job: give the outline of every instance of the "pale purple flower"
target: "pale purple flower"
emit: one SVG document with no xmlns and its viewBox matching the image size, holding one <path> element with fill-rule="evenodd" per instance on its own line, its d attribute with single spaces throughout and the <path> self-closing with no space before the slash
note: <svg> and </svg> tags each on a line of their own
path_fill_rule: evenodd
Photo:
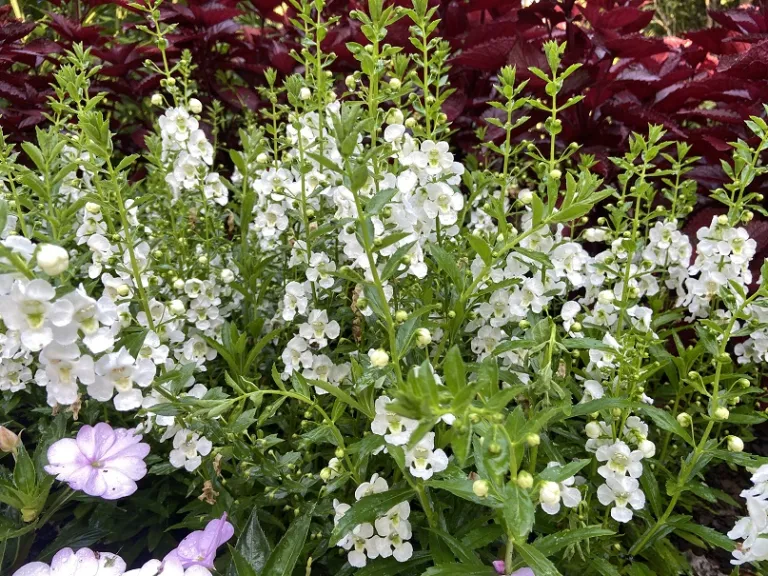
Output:
<svg viewBox="0 0 768 576">
<path fill-rule="evenodd" d="M 79 431 L 75 440 L 70 438 L 60 440 L 51 445 L 47 453 L 49 465 L 44 468 L 50 474 L 55 475 L 58 480 L 65 482 L 74 490 L 80 490 L 91 496 L 112 500 L 133 494 L 137 489 L 136 482 L 146 475 L 147 469 L 143 459 L 147 456 L 150 450 L 149 445 L 141 442 L 141 436 L 136 434 L 134 430 L 116 429 L 105 423 L 100 423 L 95 426 L 83 426 Z"/>
<path fill-rule="evenodd" d="M 207 569 L 201 566 L 191 566 L 185 569 L 177 558 L 168 558 L 163 561 L 155 560 L 151 560 L 145 564 L 142 568 L 129 571 L 124 574 L 124 576 L 156 576 L 160 575 L 165 576 L 211 576 L 211 572 Z"/>
<path fill-rule="evenodd" d="M 209 569 L 213 568 L 217 549 L 231 538 L 234 534 L 234 527 L 227 520 L 226 512 L 221 518 L 210 521 L 204 529 L 192 532 L 184 538 L 176 549 L 172 551 L 166 556 L 164 561 L 175 559 L 179 560 L 182 566 L 186 568 L 193 566 L 201 566 Z"/>
<path fill-rule="evenodd" d="M 110 553 L 100 552 L 95 552 L 87 548 L 83 548 L 75 552 L 70 548 L 64 548 L 55 554 L 50 565 L 40 562 L 32 562 L 22 567 L 15 572 L 13 576 L 120 576 L 124 574 L 126 567 L 125 562 L 118 556 Z"/>
<path fill-rule="evenodd" d="M 492 564 L 497 573 L 502 576 L 506 574 L 505 564 L 504 560 L 495 560 Z M 515 571 L 508 576 L 535 576 L 534 572 L 530 568 L 526 567 Z"/>
</svg>

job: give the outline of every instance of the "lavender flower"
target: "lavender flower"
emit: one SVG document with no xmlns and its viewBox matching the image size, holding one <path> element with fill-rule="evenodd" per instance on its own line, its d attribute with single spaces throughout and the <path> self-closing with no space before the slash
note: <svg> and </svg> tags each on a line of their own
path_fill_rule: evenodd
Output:
<svg viewBox="0 0 768 576">
<path fill-rule="evenodd" d="M 184 568 L 177 558 L 168 558 L 163 561 L 155 560 L 151 560 L 142 566 L 142 568 L 133 570 L 127 572 L 122 576 L 156 576 L 160 575 L 165 576 L 211 576 L 211 572 L 207 568 L 197 565 Z"/>
<path fill-rule="evenodd" d="M 113 500 L 133 494 L 137 489 L 136 481 L 146 476 L 147 469 L 143 460 L 150 451 L 149 445 L 141 442 L 141 436 L 136 434 L 134 430 L 114 429 L 106 423 L 100 423 L 95 426 L 83 426 L 78 433 L 76 439 L 63 439 L 56 442 L 48 449 L 48 465 L 44 469 L 50 474 L 55 475 L 58 480 L 68 483 L 71 489 L 82 491 L 89 495 Z"/>
<path fill-rule="evenodd" d="M 497 573 L 503 576 L 506 572 L 505 564 L 504 560 L 495 560 L 492 564 Z M 508 576 L 535 576 L 534 572 L 530 568 L 526 567 L 515 571 Z"/>
<path fill-rule="evenodd" d="M 64 548 L 55 554 L 50 565 L 40 562 L 33 562 L 25 565 L 15 572 L 13 576 L 120 576 L 124 574 L 127 565 L 119 556 L 109 553 L 95 552 L 87 548 L 82 548 L 76 552 L 69 548 Z"/>
<path fill-rule="evenodd" d="M 209 569 L 213 568 L 217 549 L 231 538 L 234 534 L 234 527 L 226 520 L 227 516 L 225 512 L 221 518 L 210 521 L 204 529 L 192 532 L 184 538 L 176 549 L 172 551 L 166 556 L 164 561 L 178 560 L 185 569 L 192 566 L 201 566 Z"/>
</svg>

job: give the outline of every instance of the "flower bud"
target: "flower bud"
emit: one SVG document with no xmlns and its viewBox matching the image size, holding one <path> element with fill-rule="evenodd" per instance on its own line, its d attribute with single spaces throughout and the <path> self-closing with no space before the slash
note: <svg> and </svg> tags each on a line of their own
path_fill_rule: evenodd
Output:
<svg viewBox="0 0 768 576">
<path fill-rule="evenodd" d="M 407 312 L 403 310 L 398 310 L 395 315 L 395 318 L 396 322 L 401 323 L 405 322 L 408 318 L 409 316 Z"/>
<path fill-rule="evenodd" d="M 655 455 L 656 451 L 656 445 L 651 441 L 646 439 L 641 441 L 638 445 L 638 449 L 642 452 L 645 458 L 651 458 Z"/>
<path fill-rule="evenodd" d="M 519 193 L 518 198 L 520 202 L 526 205 L 531 204 L 533 197 L 533 192 L 528 189 L 524 189 Z"/>
<path fill-rule="evenodd" d="M 718 216 L 717 220 L 719 225 L 724 226 L 728 224 L 728 219 L 727 215 L 721 214 L 723 215 Z"/>
<path fill-rule="evenodd" d="M 162 105 L 163 101 L 163 96 L 159 93 L 154 93 L 151 97 L 151 104 L 157 106 L 158 106 Z"/>
<path fill-rule="evenodd" d="M 684 428 L 690 427 L 692 420 L 691 416 L 685 412 L 680 412 L 676 417 L 677 422 Z"/>
<path fill-rule="evenodd" d="M 730 413 L 727 407 L 721 406 L 716 409 L 713 414 L 714 419 L 719 420 L 728 420 Z"/>
<path fill-rule="evenodd" d="M 553 179 L 560 179 L 562 175 L 562 171 L 558 169 L 554 169 L 550 171 L 549 176 Z"/>
<path fill-rule="evenodd" d="M 539 496 L 540 501 L 545 504 L 554 505 L 558 503 L 560 499 L 560 488 L 558 483 L 550 481 L 544 481 L 541 486 Z"/>
<path fill-rule="evenodd" d="M 7 428 L 3 426 L 0 426 L 0 451 L 8 453 L 13 453 L 15 454 L 20 443 L 20 437 Z"/>
<path fill-rule="evenodd" d="M 525 441 L 527 445 L 531 447 L 535 447 L 539 445 L 541 440 L 539 435 L 535 433 L 528 433 L 525 437 Z"/>
<path fill-rule="evenodd" d="M 50 244 L 41 244 L 38 250 L 37 257 L 37 265 L 42 271 L 51 276 L 55 276 L 61 274 L 68 268 L 69 262 L 69 254 L 65 249 L 59 246 Z"/>
<path fill-rule="evenodd" d="M 398 90 L 400 89 L 402 85 L 401 81 L 397 78 L 391 78 L 389 81 L 389 87 L 393 89 L 394 90 Z"/>
<path fill-rule="evenodd" d="M 169 310 L 173 315 L 178 316 L 183 315 L 185 311 L 185 307 L 182 301 L 178 299 L 175 299 L 170 302 L 168 306 Z"/>
<path fill-rule="evenodd" d="M 526 490 L 532 488 L 534 480 L 532 476 L 529 472 L 523 470 L 518 473 L 517 478 L 517 485 L 521 488 Z"/>
<path fill-rule="evenodd" d="M 385 350 L 381 349 L 371 349 L 368 354 L 370 359 L 371 363 L 374 367 L 381 368 L 385 366 L 389 363 L 389 355 Z"/>
<path fill-rule="evenodd" d="M 416 122 L 415 118 L 411 117 L 410 117 L 406 119 L 404 125 L 408 128 L 413 128 L 416 126 Z"/>
<path fill-rule="evenodd" d="M 220 276 L 221 280 L 226 284 L 231 283 L 235 278 L 233 271 L 227 268 L 221 269 Z"/>
<path fill-rule="evenodd" d="M 205 265 L 208 263 L 208 259 L 206 255 L 202 255 L 198 257 L 198 261 L 201 265 Z"/>
<path fill-rule="evenodd" d="M 594 421 L 591 421 L 586 424 L 585 428 L 585 432 L 588 437 L 592 439 L 596 439 L 600 437 L 602 433 L 602 429 L 598 422 Z"/>
<path fill-rule="evenodd" d="M 306 101 L 310 99 L 312 95 L 310 89 L 307 87 L 302 87 L 299 93 L 299 96 L 301 100 Z"/>
<path fill-rule="evenodd" d="M 326 467 L 321 470 L 320 474 L 320 478 L 325 482 L 326 482 L 330 479 L 332 474 L 332 470 L 328 467 Z"/>
<path fill-rule="evenodd" d="M 742 439 L 737 436 L 731 435 L 727 437 L 727 447 L 729 451 L 734 452 L 742 452 L 744 448 L 744 443 Z"/>
<path fill-rule="evenodd" d="M 267 154 L 266 154 L 262 152 L 257 155 L 256 160 L 257 163 L 263 164 L 267 163 L 269 159 Z"/>
<path fill-rule="evenodd" d="M 355 89 L 356 85 L 356 80 L 354 76 L 352 75 L 348 75 L 345 79 L 345 84 L 348 89 L 350 91 Z"/>
<path fill-rule="evenodd" d="M 480 498 L 484 498 L 488 495 L 490 487 L 489 481 L 480 479 L 482 480 L 476 480 L 473 484 L 472 490 L 475 495 Z"/>
<path fill-rule="evenodd" d="M 125 284 L 122 284 L 117 287 L 116 291 L 118 295 L 122 297 L 126 297 L 130 294 L 130 290 L 129 286 Z"/>
<path fill-rule="evenodd" d="M 615 297 L 614 293 L 610 290 L 602 290 L 598 295 L 598 301 L 603 304 L 609 304 L 615 302 Z"/>
<path fill-rule="evenodd" d="M 92 202 L 87 202 L 85 206 L 87 212 L 91 214 L 98 214 L 102 211 L 100 205 Z"/>
<path fill-rule="evenodd" d="M 420 328 L 416 330 L 415 337 L 418 348 L 424 348 L 429 345 L 432 341 L 432 337 L 430 331 L 425 328 Z"/>
<path fill-rule="evenodd" d="M 198 99 L 194 98 L 190 98 L 188 105 L 190 111 L 194 114 L 200 114 L 202 111 L 202 103 Z"/>
<path fill-rule="evenodd" d="M 179 291 L 183 290 L 184 286 L 184 281 L 181 279 L 176 278 L 173 282 L 173 288 L 178 291 Z"/>
<path fill-rule="evenodd" d="M 575 333 L 580 332 L 581 332 L 583 328 L 582 324 L 578 322 L 574 322 L 571 327 L 571 331 Z"/>
<path fill-rule="evenodd" d="M 344 457 L 345 456 L 345 452 L 343 448 L 339 447 L 335 450 L 335 456 L 340 459 Z"/>
<path fill-rule="evenodd" d="M 404 114 L 400 109 L 394 108 L 389 111 L 387 118 L 387 123 L 392 124 L 402 124 L 404 121 Z"/>
</svg>

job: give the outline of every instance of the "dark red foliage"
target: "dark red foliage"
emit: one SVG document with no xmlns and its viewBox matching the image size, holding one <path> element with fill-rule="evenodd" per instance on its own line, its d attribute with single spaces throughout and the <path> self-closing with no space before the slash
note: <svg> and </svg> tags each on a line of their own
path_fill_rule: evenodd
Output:
<svg viewBox="0 0 768 576">
<path fill-rule="evenodd" d="M 768 100 L 768 0 L 757 0 L 754 6 L 712 13 L 713 27 L 676 37 L 655 37 L 642 34 L 654 15 L 648 0 L 541 0 L 525 8 L 520 0 L 435 0 L 441 22 L 438 33 L 452 45 L 451 82 L 457 89 L 444 108 L 458 130 L 453 143 L 466 151 L 477 150 L 474 131 L 494 111 L 487 103 L 496 97 L 492 86 L 500 66 L 516 65 L 519 79 L 528 79 L 530 92 L 543 97 L 543 83 L 527 71 L 531 65 L 547 68 L 540 47 L 549 38 L 567 42 L 565 63 L 583 65 L 565 85 L 565 96 L 584 94 L 585 100 L 563 113 L 562 143 L 577 141 L 601 161 L 599 168 L 610 179 L 612 167 L 608 157 L 622 154 L 632 131 L 646 132 L 648 123 L 664 125 L 670 137 L 688 141 L 702 160 L 693 173 L 705 191 L 722 183 L 720 160 L 730 155 L 729 141 L 750 137 L 742 121 L 751 114 L 763 114 L 762 103 Z M 54 68 L 60 54 L 75 42 L 84 42 L 103 66 L 93 89 L 110 93 L 109 104 L 118 108 L 111 116 L 123 138 L 119 145 L 132 150 L 139 144 L 155 113 L 147 109 L 144 99 L 158 88 L 160 79 L 143 65 L 147 58 L 160 62 L 158 50 L 136 42 L 137 15 L 126 0 L 49 0 L 50 16 L 46 29 L 14 21 L 8 7 L 0 8 L 0 126 L 16 140 L 29 137 L 29 130 L 42 121 Z M 185 49 L 191 50 L 198 98 L 208 105 L 215 98 L 234 111 L 259 108 L 263 103 L 257 89 L 263 82 L 263 71 L 271 65 L 283 76 L 298 70 L 289 52 L 299 45 L 299 32 L 290 25 L 291 11 L 276 13 L 283 0 L 188 0 L 162 4 L 162 21 L 178 26 L 169 38 L 168 56 L 175 62 Z M 336 69 L 342 74 L 355 67 L 345 43 L 364 41 L 358 24 L 348 16 L 352 9 L 366 9 L 364 0 L 328 0 L 328 12 L 340 17 L 324 42 L 324 48 L 337 53 Z M 116 28 L 91 23 L 93 10 L 112 10 L 121 5 L 124 21 Z M 386 41 L 410 49 L 405 18 L 391 28 Z M 236 144 L 237 115 L 231 115 L 219 137 L 228 144 Z M 515 136 L 531 139 L 540 118 L 535 115 Z M 486 137 L 497 140 L 501 132 L 490 126 Z M 257 27 L 244 22 L 268 22 Z"/>
</svg>

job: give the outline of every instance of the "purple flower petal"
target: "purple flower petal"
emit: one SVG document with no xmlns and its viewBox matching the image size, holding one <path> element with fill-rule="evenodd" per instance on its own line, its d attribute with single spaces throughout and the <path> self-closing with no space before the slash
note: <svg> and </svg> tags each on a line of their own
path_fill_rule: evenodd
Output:
<svg viewBox="0 0 768 576">
<path fill-rule="evenodd" d="M 135 434 L 134 430 L 119 429 L 113 430 L 107 423 L 100 423 L 95 426 L 83 426 L 75 439 L 63 439 L 53 444 L 48 451 L 48 464 L 45 468 L 47 472 L 56 476 L 58 480 L 67 482 L 72 489 L 81 490 L 90 495 L 110 500 L 130 495 L 137 490 L 136 482 L 146 475 L 147 470 L 144 458 L 149 454 L 150 446 L 141 442 L 141 436 Z"/>
<path fill-rule="evenodd" d="M 192 566 L 201 566 L 207 568 L 213 568 L 217 548 L 229 540 L 234 534 L 234 527 L 226 519 L 226 513 L 221 518 L 213 520 L 208 523 L 205 529 L 192 532 L 184 538 L 177 548 L 166 556 L 165 560 L 177 559 L 185 569 Z"/>
</svg>

